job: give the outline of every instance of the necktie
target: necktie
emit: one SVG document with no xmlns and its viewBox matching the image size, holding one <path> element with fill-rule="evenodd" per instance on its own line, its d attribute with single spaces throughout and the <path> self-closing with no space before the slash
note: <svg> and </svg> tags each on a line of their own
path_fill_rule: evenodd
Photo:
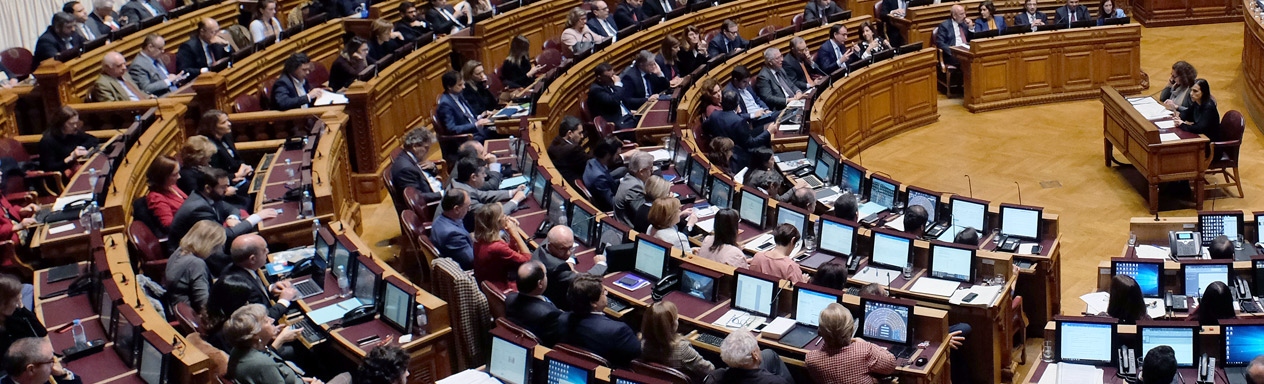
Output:
<svg viewBox="0 0 1264 384">
<path fill-rule="evenodd" d="M 611 37 L 612 43 L 617 37 L 617 33 L 611 25 L 604 19 L 598 21 L 602 26 L 604 30 L 607 34 L 607 36 Z"/>
<path fill-rule="evenodd" d="M 671 6 L 671 0 L 663 0 L 662 4 L 665 12 L 670 12 L 673 10 Z"/>
<path fill-rule="evenodd" d="M 841 50 L 839 46 L 836 42 L 831 41 L 831 43 L 835 52 L 837 59 L 837 61 L 840 66 L 844 64 L 845 62 L 842 51 Z"/>
<path fill-rule="evenodd" d="M 204 52 L 206 56 L 206 63 L 208 68 L 213 65 L 215 61 L 214 56 L 212 52 L 212 47 L 209 43 L 203 42 Z"/>
<path fill-rule="evenodd" d="M 643 84 L 645 91 L 645 97 L 648 98 L 651 96 L 651 91 L 650 84 L 646 76 L 643 74 L 642 78 Z"/>
<path fill-rule="evenodd" d="M 779 73 L 777 70 L 773 70 L 772 73 L 775 81 L 779 84 L 782 89 L 785 96 L 790 97 L 797 93 L 789 84 L 785 82 L 783 77 Z"/>
<path fill-rule="evenodd" d="M 115 79 L 121 83 L 122 87 L 127 93 L 131 101 L 139 101 L 139 94 L 133 91 L 130 85 L 125 81 L 121 79 Z"/>
<path fill-rule="evenodd" d="M 962 46 L 966 46 L 967 45 L 966 38 L 967 34 L 966 33 L 963 25 L 961 24 L 957 24 L 959 36 L 958 39 L 958 45 Z"/>
<path fill-rule="evenodd" d="M 466 116 L 468 120 L 472 123 L 477 122 L 474 116 L 462 98 L 456 96 L 452 96 L 454 100 L 455 100 L 462 110 L 462 111 Z"/>
<path fill-rule="evenodd" d="M 79 27 L 82 34 L 86 41 L 91 41 L 96 39 L 95 35 L 86 24 L 80 24 Z"/>
<path fill-rule="evenodd" d="M 1073 24 L 1076 20 L 1077 21 L 1076 13 L 1074 9 L 1068 8 L 1068 13 L 1070 13 L 1070 20 Z"/>
<path fill-rule="evenodd" d="M 165 67 L 163 63 L 157 59 L 152 59 L 155 67 L 158 71 L 161 76 L 163 81 L 167 81 L 169 74 Z M 169 83 L 169 88 L 174 92 L 177 88 L 174 83 Z"/>
</svg>

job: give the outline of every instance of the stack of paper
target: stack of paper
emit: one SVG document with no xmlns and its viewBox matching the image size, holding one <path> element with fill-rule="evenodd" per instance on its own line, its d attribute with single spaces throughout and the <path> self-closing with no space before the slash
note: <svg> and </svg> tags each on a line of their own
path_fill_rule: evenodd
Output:
<svg viewBox="0 0 1264 384">
<path fill-rule="evenodd" d="M 889 221 L 884 225 L 887 227 L 893 229 L 897 231 L 904 232 L 904 224 L 902 218 L 903 215 L 898 215 L 888 219 Z"/>
<path fill-rule="evenodd" d="M 884 285 L 889 285 L 891 281 L 898 277 L 901 271 L 887 270 L 865 266 L 852 277 L 857 280 L 869 283 L 876 283 Z"/>
<path fill-rule="evenodd" d="M 778 317 L 762 329 L 762 337 L 772 339 L 779 339 L 789 332 L 795 325 L 797 321 L 784 317 Z"/>
<path fill-rule="evenodd" d="M 482 371 L 471 369 L 469 369 L 437 381 L 436 384 L 501 384 L 501 382 L 487 373 Z"/>
<path fill-rule="evenodd" d="M 1098 314 L 1106 312 L 1109 304 L 1109 292 L 1093 292 L 1080 296 L 1080 299 L 1086 303 L 1086 308 L 1084 312 L 1090 314 Z"/>
<path fill-rule="evenodd" d="M 1161 142 L 1167 142 L 1180 140 L 1180 136 L 1175 133 L 1160 133 L 1159 137 Z"/>
<path fill-rule="evenodd" d="M 1156 120 L 1172 116 L 1172 112 L 1166 109 L 1166 107 L 1153 98 L 1147 97 L 1142 97 L 1140 98 L 1134 98 L 1129 100 L 1133 107 L 1148 120 Z"/>
<path fill-rule="evenodd" d="M 347 104 L 349 101 L 345 95 L 333 92 L 326 91 L 321 93 L 321 96 L 311 104 L 314 106 L 320 106 L 336 104 Z"/>
<path fill-rule="evenodd" d="M 671 160 L 671 153 L 665 149 L 660 148 L 649 152 L 653 157 L 655 162 L 666 161 Z"/>
<path fill-rule="evenodd" d="M 714 229 L 715 219 L 706 219 L 708 220 L 703 220 L 696 223 L 697 227 L 708 233 L 713 233 Z"/>
<path fill-rule="evenodd" d="M 357 298 L 353 297 L 351 298 L 326 307 L 308 312 L 307 315 L 315 324 L 325 324 L 340 318 L 349 311 L 363 305 Z"/>
<path fill-rule="evenodd" d="M 1170 256 L 1170 250 L 1166 247 L 1146 244 L 1148 245 L 1139 245 L 1135 247 L 1135 254 L 1138 258 L 1153 259 L 1168 259 Z"/>
<path fill-rule="evenodd" d="M 956 281 L 946 280 L 922 276 L 910 287 L 910 291 L 926 294 L 946 297 L 950 297 L 957 289 L 961 284 Z"/>
<path fill-rule="evenodd" d="M 1168 129 L 1175 128 L 1176 124 L 1175 120 L 1161 120 L 1163 121 L 1158 121 L 1154 123 L 1160 128 L 1163 129 Z"/>
</svg>

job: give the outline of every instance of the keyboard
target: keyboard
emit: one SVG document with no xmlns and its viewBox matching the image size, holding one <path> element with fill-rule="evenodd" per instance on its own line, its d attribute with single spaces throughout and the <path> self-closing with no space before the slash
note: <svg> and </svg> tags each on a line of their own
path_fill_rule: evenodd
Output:
<svg viewBox="0 0 1264 384">
<path fill-rule="evenodd" d="M 893 345 L 887 349 L 890 352 L 898 359 L 906 359 L 912 356 L 912 354 L 916 349 L 908 346 L 902 345 Z"/>
<path fill-rule="evenodd" d="M 310 279 L 305 279 L 292 285 L 298 291 L 300 299 L 309 297 L 323 293 L 323 289 Z"/>
<path fill-rule="evenodd" d="M 859 296 L 860 292 L 860 291 L 859 287 L 847 287 L 845 291 L 847 293 L 846 294 L 854 296 Z"/>
<path fill-rule="evenodd" d="M 620 299 L 613 296 L 607 295 L 607 308 L 608 308 L 615 312 L 621 312 L 629 308 L 630 304 L 627 303 Z"/>
<path fill-rule="evenodd" d="M 316 330 L 317 326 L 308 318 L 304 317 L 301 321 L 297 323 L 301 330 L 300 335 L 308 344 L 314 344 L 324 340 L 323 333 Z"/>
<path fill-rule="evenodd" d="M 702 333 L 697 336 L 696 340 L 700 342 L 714 346 L 719 348 L 724 338 L 711 334 L 706 333 Z"/>
</svg>

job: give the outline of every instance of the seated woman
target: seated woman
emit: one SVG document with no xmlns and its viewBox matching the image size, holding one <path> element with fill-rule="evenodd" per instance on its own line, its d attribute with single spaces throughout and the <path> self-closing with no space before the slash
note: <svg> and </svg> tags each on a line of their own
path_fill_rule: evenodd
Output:
<svg viewBox="0 0 1264 384">
<path fill-rule="evenodd" d="M 208 301 L 203 312 L 205 341 L 215 347 L 226 352 L 231 350 L 232 346 L 225 337 L 224 328 L 234 312 L 248 304 L 248 299 L 255 289 L 254 282 L 247 279 L 229 278 L 216 278 L 209 291 Z M 211 266 L 212 273 L 220 273 L 224 269 L 216 270 Z"/>
<path fill-rule="evenodd" d="M 609 37 L 603 37 L 592 32 L 587 25 L 587 12 L 581 8 L 577 7 L 571 10 L 567 17 L 567 28 L 563 30 L 560 39 L 562 44 L 572 52 L 583 51 L 592 47 L 596 44 L 603 42 Z"/>
<path fill-rule="evenodd" d="M 798 229 L 789 223 L 783 223 L 776 226 L 772 232 L 775 244 L 773 249 L 756 253 L 750 261 L 750 269 L 795 283 L 807 282 L 808 278 L 797 263 L 792 259 L 794 250 L 801 238 Z"/>
<path fill-rule="evenodd" d="M 733 171 L 729 169 L 733 152 L 734 144 L 731 138 L 723 137 L 713 137 L 710 142 L 710 152 L 707 153 L 707 157 L 713 166 L 722 173 L 729 174 Z"/>
<path fill-rule="evenodd" d="M 298 337 L 300 331 L 289 327 L 278 330 L 273 319 L 267 317 L 265 308 L 260 304 L 249 304 L 236 310 L 225 324 L 223 332 L 226 339 L 232 347 L 229 356 L 228 378 L 240 384 L 323 384 L 319 379 L 302 377 L 293 369 L 273 349 Z"/>
<path fill-rule="evenodd" d="M 1216 281 L 1206 287 L 1203 292 L 1199 304 L 1190 314 L 1187 319 L 1189 321 L 1198 321 L 1202 326 L 1219 325 L 1219 320 L 1228 319 L 1232 319 L 1236 317 L 1236 312 L 1233 305 L 1234 300 L 1229 287 L 1223 282 Z"/>
<path fill-rule="evenodd" d="M 860 26 L 861 35 L 861 39 L 857 46 L 861 53 L 861 58 L 868 58 L 877 53 L 886 50 L 892 49 L 891 44 L 881 37 L 875 25 L 867 21 Z"/>
<path fill-rule="evenodd" d="M 664 77 L 669 80 L 669 84 L 671 88 L 676 88 L 681 85 L 689 74 L 680 71 L 678 63 L 678 56 L 681 50 L 681 45 L 678 39 L 670 35 L 665 35 L 655 60 L 661 70 Z"/>
<path fill-rule="evenodd" d="M 1106 313 L 1110 316 L 1118 320 L 1123 324 L 1135 324 L 1138 319 L 1150 319 L 1146 312 L 1146 304 L 1140 286 L 1131 276 L 1120 274 L 1114 276 L 1111 281 L 1109 291 L 1110 296 L 1109 303 Z"/>
<path fill-rule="evenodd" d="M 530 86 L 538 76 L 542 66 L 534 64 L 529 56 L 530 42 L 524 35 L 517 35 L 511 40 L 509 54 L 503 62 L 500 71 L 500 79 L 502 84 L 505 89 L 518 89 Z"/>
<path fill-rule="evenodd" d="M 249 27 L 254 43 L 259 43 L 268 40 L 278 41 L 283 30 L 279 21 L 276 17 L 278 7 L 277 0 L 261 0 L 257 3 L 254 20 L 250 22 Z"/>
<path fill-rule="evenodd" d="M 232 125 L 227 113 L 217 110 L 210 110 L 202 114 L 198 124 L 197 134 L 206 137 L 216 146 L 216 151 L 209 161 L 209 166 L 223 170 L 231 175 L 230 186 L 242 185 L 252 174 L 254 169 L 242 160 L 236 148 L 234 138 L 232 134 Z"/>
<path fill-rule="evenodd" d="M 95 148 L 99 142 L 97 138 L 84 132 L 84 125 L 80 119 L 78 111 L 68 106 L 63 106 L 56 110 L 51 120 L 52 124 L 44 133 L 39 143 L 40 163 L 41 170 L 52 172 L 61 172 L 67 177 L 72 176 L 78 168 L 78 160 L 88 158 L 90 149 Z"/>
<path fill-rule="evenodd" d="M 371 28 L 373 36 L 369 43 L 369 50 L 368 63 L 375 63 L 381 59 L 385 55 L 391 54 L 404 44 L 403 38 L 402 34 L 394 30 L 394 26 L 389 22 L 384 19 L 379 18 L 374 20 Z"/>
<path fill-rule="evenodd" d="M 6 194 L 0 192 L 0 207 L 3 211 L 5 218 L 0 218 L 0 242 L 7 241 L 11 241 L 15 244 L 22 244 L 20 233 L 25 229 L 31 228 L 39 224 L 37 220 L 33 218 L 34 214 L 40 210 L 39 204 L 32 203 L 21 207 L 12 204 L 7 198 Z M 0 191 L 5 191 L 4 187 L 7 177 L 0 175 Z"/>
<path fill-rule="evenodd" d="M 359 37 L 351 37 L 344 46 L 344 48 L 332 65 L 330 74 L 329 83 L 330 88 L 338 92 L 342 92 L 354 82 L 359 74 L 368 66 L 369 45 L 367 40 Z"/>
<path fill-rule="evenodd" d="M 838 303 L 831 303 L 820 314 L 818 332 L 825 344 L 821 350 L 807 352 L 805 359 L 808 372 L 815 382 L 827 383 L 878 384 L 877 376 L 889 375 L 895 372 L 895 357 L 884 348 L 859 338 L 853 338 L 856 326 L 851 312 Z"/>
<path fill-rule="evenodd" d="M 1097 25 L 1104 25 L 1108 19 L 1120 18 L 1127 17 L 1121 8 L 1116 8 L 1113 3 L 1113 0 L 1100 0 L 1099 11 Z"/>
<path fill-rule="evenodd" d="M 1175 120 L 1177 127 L 1188 132 L 1207 135 L 1213 141 L 1217 141 L 1213 129 L 1219 126 L 1220 120 L 1216 101 L 1212 98 L 1208 82 L 1204 79 L 1196 79 L 1189 92 L 1189 99 L 1191 103 L 1188 108 L 1182 110 Z"/>
<path fill-rule="evenodd" d="M 466 84 L 461 93 L 474 115 L 481 115 L 485 112 L 495 112 L 499 106 L 499 101 L 496 95 L 489 89 L 487 75 L 481 62 L 474 60 L 468 60 L 462 68 L 462 77 Z"/>
<path fill-rule="evenodd" d="M 156 234 L 165 235 L 169 230 L 175 214 L 187 198 L 187 194 L 180 190 L 177 185 L 182 176 L 182 170 L 179 163 L 175 159 L 165 155 L 159 155 L 151 164 L 147 171 L 146 176 L 149 188 L 146 198 L 147 205 L 151 213 L 157 220 L 161 228 L 155 228 Z"/>
<path fill-rule="evenodd" d="M 677 68 L 682 74 L 687 75 L 691 74 L 698 68 L 705 64 L 708 56 L 707 47 L 707 43 L 703 38 L 697 26 L 691 24 L 686 27 L 681 40 L 683 44 L 681 49 L 677 56 Z M 718 106 L 718 97 L 716 104 Z"/>
<path fill-rule="evenodd" d="M 179 155 L 181 165 L 179 171 L 180 175 L 176 183 L 178 189 L 186 195 L 191 194 L 204 168 L 209 168 L 210 159 L 217 152 L 217 148 L 213 142 L 205 136 L 196 135 L 188 138 L 182 147 Z M 235 194 L 235 188 L 230 185 L 229 191 Z"/>
<path fill-rule="evenodd" d="M 19 339 L 30 337 L 47 337 L 47 331 L 42 323 L 30 309 L 24 307 L 22 303 L 22 284 L 16 277 L 6 274 L 0 274 L 0 350 L 7 351 L 12 343 Z"/>
<path fill-rule="evenodd" d="M 995 5 L 989 0 L 979 4 L 978 9 L 980 17 L 974 22 L 974 32 L 983 32 L 991 30 L 999 30 L 1004 31 L 1007 27 L 1004 17 L 996 14 Z"/>
<path fill-rule="evenodd" d="M 1180 112 L 1185 110 L 1191 105 L 1190 96 L 1190 92 L 1193 85 L 1197 78 L 1197 71 L 1192 65 L 1184 61 L 1177 61 L 1172 66 L 1168 85 L 1163 88 L 1160 93 L 1159 100 L 1168 110 Z"/>
<path fill-rule="evenodd" d="M 730 208 L 723 208 L 714 216 L 713 234 L 705 237 L 697 253 L 699 257 L 708 259 L 735 267 L 742 268 L 749 268 L 749 263 L 737 241 L 738 229 L 740 217 L 737 210 Z"/>
<path fill-rule="evenodd" d="M 705 359 L 691 346 L 690 342 L 678 333 L 678 310 L 675 304 L 669 301 L 660 301 L 650 306 L 645 312 L 642 323 L 642 360 L 661 364 L 679 370 L 687 375 L 694 382 L 700 382 L 714 368 L 713 364 Z"/>
<path fill-rule="evenodd" d="M 466 0 L 454 5 L 453 18 L 460 18 L 463 24 L 468 25 L 472 25 L 474 21 L 474 16 L 485 13 L 494 11 L 494 6 L 487 0 Z"/>
<path fill-rule="evenodd" d="M 677 247 L 685 252 L 691 252 L 692 248 L 687 235 L 681 232 L 676 228 L 683 215 L 687 217 L 687 228 L 691 228 L 696 224 L 697 218 L 693 213 L 692 209 L 682 210 L 680 201 L 676 198 L 669 196 L 655 200 L 648 216 L 651 227 L 648 233 L 658 239 L 665 241 L 673 247 Z"/>
<path fill-rule="evenodd" d="M 511 273 L 515 273 L 519 265 L 531 259 L 531 255 L 524 251 L 528 248 L 520 236 L 516 235 L 518 225 L 517 220 L 504 214 L 502 205 L 496 202 L 481 205 L 475 212 L 474 250 L 475 256 L 474 276 L 479 281 L 489 281 L 505 288 L 516 289 L 516 283 L 509 278 Z M 507 232 L 514 242 L 517 249 L 513 248 L 502 237 L 502 231 Z"/>
<path fill-rule="evenodd" d="M 722 110 L 721 102 L 722 98 L 722 87 L 719 81 L 714 78 L 709 77 L 699 82 L 699 88 L 705 90 L 702 99 L 703 117 L 704 121 L 711 116 L 712 113 Z M 731 169 L 732 172 L 737 171 Z M 726 167 L 729 164 L 725 163 Z"/>
<path fill-rule="evenodd" d="M 164 286 L 167 290 L 166 303 L 170 305 L 186 302 L 198 313 L 203 313 L 210 295 L 211 276 L 205 260 L 213 254 L 224 249 L 226 235 L 221 225 L 211 221 L 207 220 L 196 223 L 180 241 L 179 247 L 168 260 L 165 271 Z"/>
<path fill-rule="evenodd" d="M 651 175 L 644 183 L 644 198 L 645 202 L 641 206 L 637 207 L 632 219 L 632 228 L 640 232 L 648 233 L 651 229 L 649 214 L 654 203 L 657 199 L 662 198 L 671 197 L 671 193 L 670 188 L 672 184 L 661 177 L 656 175 Z"/>
<path fill-rule="evenodd" d="M 809 282 L 811 284 L 823 287 L 842 291 L 846 289 L 846 284 L 848 276 L 848 270 L 845 265 L 837 263 L 827 263 L 820 266 L 811 278 Z"/>
</svg>

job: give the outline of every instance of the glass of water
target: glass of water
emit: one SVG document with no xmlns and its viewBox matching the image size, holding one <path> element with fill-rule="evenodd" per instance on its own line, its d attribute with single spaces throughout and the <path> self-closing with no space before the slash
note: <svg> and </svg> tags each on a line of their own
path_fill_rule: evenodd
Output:
<svg viewBox="0 0 1264 384">
<path fill-rule="evenodd" d="M 1054 363 L 1054 342 L 1051 340 L 1045 340 L 1043 343 L 1043 347 L 1042 360 L 1047 363 Z"/>
</svg>

